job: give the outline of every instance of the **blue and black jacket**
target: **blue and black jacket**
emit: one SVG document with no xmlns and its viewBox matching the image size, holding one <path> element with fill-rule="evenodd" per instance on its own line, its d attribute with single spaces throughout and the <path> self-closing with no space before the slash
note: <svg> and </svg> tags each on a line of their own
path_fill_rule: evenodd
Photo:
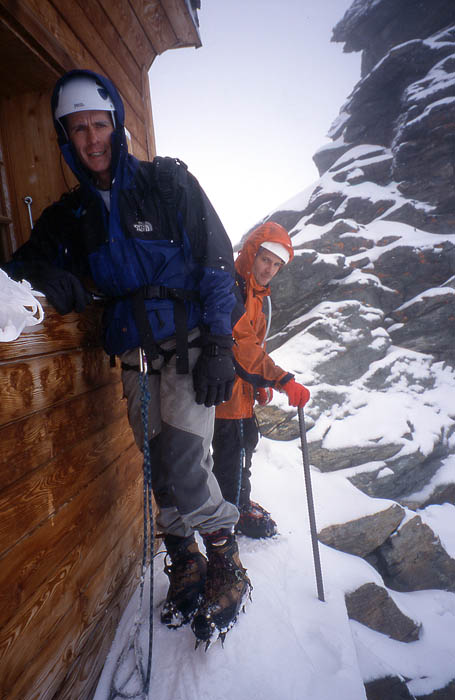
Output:
<svg viewBox="0 0 455 700">
<path fill-rule="evenodd" d="M 110 212 L 106 207 L 87 170 L 82 165 L 59 123 L 55 122 L 60 148 L 67 163 L 79 180 L 80 186 L 46 209 L 35 224 L 29 241 L 16 252 L 8 271 L 16 278 L 27 273 L 27 262 L 41 262 L 63 268 L 83 278 L 90 277 L 98 291 L 108 299 L 104 317 L 104 347 L 109 354 L 118 354 L 143 344 L 134 305 L 139 293 L 154 340 L 158 343 L 176 334 L 175 296 L 179 299 L 180 313 L 183 306 L 187 331 L 200 327 L 203 334 L 219 337 L 232 335 L 231 313 L 235 303 L 233 291 L 234 269 L 231 243 L 215 211 L 201 187 L 182 162 L 175 159 L 157 157 L 151 162 L 139 161 L 128 153 L 124 128 L 124 108 L 117 90 L 108 79 L 90 71 L 80 70 L 68 73 L 57 83 L 52 100 L 53 114 L 60 84 L 76 73 L 92 76 L 106 88 L 115 106 L 115 128 L 112 137 Z"/>
</svg>

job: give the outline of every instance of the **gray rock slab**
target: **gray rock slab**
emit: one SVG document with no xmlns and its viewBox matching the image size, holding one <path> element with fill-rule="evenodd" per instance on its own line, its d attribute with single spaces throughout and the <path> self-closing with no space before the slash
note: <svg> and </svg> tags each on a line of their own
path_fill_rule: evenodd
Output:
<svg viewBox="0 0 455 700">
<path fill-rule="evenodd" d="M 345 523 L 328 526 L 319 532 L 318 537 L 321 542 L 338 550 L 363 557 L 375 550 L 397 529 L 405 514 L 404 509 L 397 504 L 393 504 L 389 508 L 374 514 L 365 516 Z"/>
<path fill-rule="evenodd" d="M 418 515 L 408 521 L 394 534 L 389 538 L 371 555 L 366 557 L 368 561 L 378 569 L 388 587 L 400 591 L 411 591 L 431 589 L 437 589 L 449 591 L 455 591 L 455 560 L 451 558 L 441 544 L 439 539 L 428 525 L 424 524 Z"/>
<path fill-rule="evenodd" d="M 384 588 L 374 583 L 366 583 L 353 592 L 345 596 L 346 606 L 349 618 L 357 621 L 371 629 L 386 635 L 397 641 L 408 643 L 418 640 L 420 632 L 421 625 L 413 620 L 403 613 Z"/>
</svg>

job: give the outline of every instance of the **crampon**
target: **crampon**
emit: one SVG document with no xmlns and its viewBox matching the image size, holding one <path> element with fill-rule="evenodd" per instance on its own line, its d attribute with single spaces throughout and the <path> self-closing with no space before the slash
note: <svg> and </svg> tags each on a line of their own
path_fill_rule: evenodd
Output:
<svg viewBox="0 0 455 700">
<path fill-rule="evenodd" d="M 178 628 L 187 623 L 191 620 L 202 601 L 202 594 L 204 587 L 206 572 L 206 559 L 199 551 L 194 537 L 184 538 L 179 538 L 171 536 L 165 536 L 165 543 L 172 561 L 171 565 L 165 560 L 165 573 L 169 577 L 170 583 L 166 601 L 161 612 L 161 622 L 171 629 Z"/>
<path fill-rule="evenodd" d="M 204 642 L 206 651 L 211 643 L 219 638 L 223 645 L 227 633 L 233 626 L 237 620 L 240 610 L 244 610 L 244 604 L 247 596 L 251 599 L 252 585 L 239 559 L 237 544 L 233 535 L 221 530 L 221 536 L 217 533 L 204 537 L 208 556 L 208 563 L 207 576 L 203 602 L 194 617 L 191 626 L 196 638 L 196 648 Z"/>
<path fill-rule="evenodd" d="M 239 520 L 236 526 L 236 531 L 243 534 L 248 537 L 257 539 L 264 538 L 270 538 L 277 534 L 277 526 L 270 513 L 257 503 L 251 501 L 246 505 L 239 507 L 240 515 Z"/>
</svg>

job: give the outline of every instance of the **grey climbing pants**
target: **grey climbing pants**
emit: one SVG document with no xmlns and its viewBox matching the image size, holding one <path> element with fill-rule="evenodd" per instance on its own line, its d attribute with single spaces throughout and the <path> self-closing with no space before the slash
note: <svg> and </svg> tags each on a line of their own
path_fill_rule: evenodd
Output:
<svg viewBox="0 0 455 700">
<path fill-rule="evenodd" d="M 166 364 L 160 359 L 154 367 L 156 373 L 148 374 L 148 385 L 151 397 L 148 413 L 148 430 L 151 458 L 153 494 L 158 507 L 157 526 L 162 533 L 186 537 L 196 530 L 203 534 L 215 531 L 221 528 L 233 528 L 238 519 L 238 511 L 236 507 L 224 499 L 216 479 L 212 472 L 213 462 L 210 450 L 213 433 L 215 409 L 196 404 L 193 383 L 192 370 L 201 350 L 197 348 L 189 348 L 190 373 L 184 375 L 176 374 L 175 353 Z M 139 373 L 133 369 L 122 369 L 123 392 L 127 400 L 128 417 L 138 448 L 143 449 L 143 423 L 141 413 L 141 394 Z M 136 348 L 123 354 L 121 358 L 122 363 L 132 366 L 138 366 L 140 351 Z M 172 347 L 172 340 L 161 345 L 167 348 Z"/>
</svg>

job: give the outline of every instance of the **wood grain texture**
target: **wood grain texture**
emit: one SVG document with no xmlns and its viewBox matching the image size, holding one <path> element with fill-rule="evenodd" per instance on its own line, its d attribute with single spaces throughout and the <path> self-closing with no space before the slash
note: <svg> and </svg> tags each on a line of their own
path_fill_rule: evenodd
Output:
<svg viewBox="0 0 455 700">
<path fill-rule="evenodd" d="M 179 47 L 190 46 L 201 47 L 201 42 L 199 36 L 185 3 L 182 4 L 181 0 L 161 0 L 162 7 L 171 24 L 178 41 Z"/>
<path fill-rule="evenodd" d="M 103 532 L 91 533 L 91 547 L 86 541 L 73 548 L 58 568 L 21 608 L 19 613 L 0 631 L 0 675 L 4 697 L 25 699 L 39 691 L 38 698 L 52 697 L 55 687 L 59 686 L 84 646 L 86 640 L 106 613 L 121 588 L 131 576 L 137 581 L 141 551 L 139 517 L 140 508 L 135 511 L 128 505 L 129 517 L 137 516 L 132 523 L 123 513 L 126 528 L 124 532 L 117 530 L 117 537 L 122 536 L 111 550 Z M 20 657 L 25 654 L 26 662 Z"/>
<path fill-rule="evenodd" d="M 47 408 L 56 403 L 78 395 L 109 383 L 113 372 L 109 364 L 109 359 L 101 348 L 83 348 L 85 349 L 43 356 L 0 366 L 0 392 L 2 396 L 2 416 L 5 422 L 16 420 L 37 411 Z"/>
<path fill-rule="evenodd" d="M 38 325 L 25 328 L 21 334 L 13 343 L 0 343 L 0 363 L 11 360 L 52 353 L 57 351 L 68 350 L 84 347 L 99 347 L 101 343 L 101 335 L 103 304 L 99 302 L 87 306 L 83 313 L 72 312 L 63 316 L 57 313 L 44 297 L 39 298 L 45 313 L 44 321 Z"/>
<path fill-rule="evenodd" d="M 142 556 L 142 460 L 127 420 L 119 368 L 111 368 L 106 355 L 98 345 L 100 309 L 91 309 L 86 316 L 74 314 L 62 318 L 50 310 L 47 321 L 25 341 L 1 345 L 0 384 L 3 424 L 0 428 L 0 698 L 23 700 L 56 698 L 63 692 L 72 697 L 71 685 L 77 685 L 77 698 L 89 698 L 124 606 L 137 582 L 139 560 Z M 88 650 L 100 653 L 92 660 L 89 674 Z"/>
<path fill-rule="evenodd" d="M 83 441 L 91 435 L 122 418 L 126 421 L 126 412 L 125 401 L 122 401 L 123 391 L 122 384 L 118 381 L 93 390 L 67 401 L 31 415 L 0 428 L 0 492 L 16 481 L 68 449 L 68 445 L 76 441 Z"/>
<path fill-rule="evenodd" d="M 73 444 L 59 456 L 51 460 L 42 467 L 31 472 L 29 476 L 14 483 L 0 493 L 0 553 L 7 551 L 12 545 L 31 532 L 48 518 L 56 516 L 61 508 L 102 471 L 107 468 L 112 460 L 112 454 L 118 455 L 131 438 L 130 427 L 123 422 L 117 422 L 98 431 L 88 438 Z"/>
<path fill-rule="evenodd" d="M 122 0 L 99 0 L 99 2 L 122 38 L 139 67 L 144 66 L 148 69 L 153 61 L 156 53 L 149 39 L 143 29 L 140 20 L 133 10 L 129 2 Z M 84 2 L 84 0 L 78 0 L 79 3 Z"/>
<path fill-rule="evenodd" d="M 58 514 L 50 517 L 26 537 L 15 543 L 0 559 L 0 627 L 4 625 L 47 579 L 48 575 L 54 571 L 64 559 L 68 551 L 97 528 L 104 535 L 103 548 L 108 551 L 109 541 L 118 539 L 125 524 L 121 519 L 130 517 L 128 510 L 124 510 L 125 503 L 131 512 L 135 512 L 141 499 L 140 486 L 141 458 L 136 448 L 132 446 L 84 490 L 80 491 Z M 89 547 L 92 535 L 87 542 Z"/>
<path fill-rule="evenodd" d="M 129 0 L 137 16 L 140 17 L 142 26 L 157 55 L 162 54 L 166 49 L 175 48 L 179 46 L 179 41 L 160 0 Z"/>
</svg>

